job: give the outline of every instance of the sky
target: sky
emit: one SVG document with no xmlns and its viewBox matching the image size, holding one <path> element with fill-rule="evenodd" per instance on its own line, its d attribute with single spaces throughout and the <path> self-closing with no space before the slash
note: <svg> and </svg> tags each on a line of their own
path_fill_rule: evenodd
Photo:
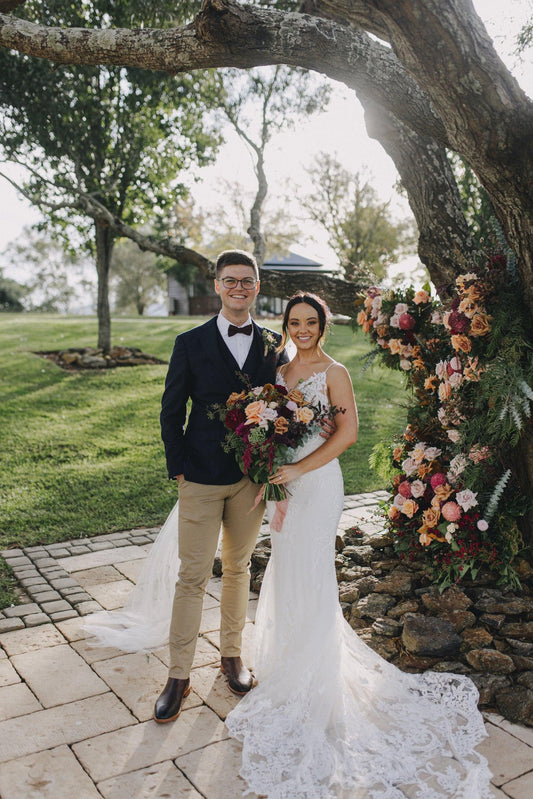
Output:
<svg viewBox="0 0 533 799">
<path fill-rule="evenodd" d="M 311 190 L 306 170 L 320 151 L 326 151 L 333 155 L 350 171 L 368 170 L 372 183 L 383 200 L 391 200 L 391 207 L 397 219 L 409 215 L 408 202 L 398 197 L 394 189 L 397 174 L 392 162 L 378 143 L 368 137 L 365 129 L 362 110 L 353 93 L 342 84 L 335 83 L 327 112 L 307 119 L 295 129 L 276 136 L 269 146 L 266 164 L 273 202 L 279 188 L 288 186 L 295 195 Z M 526 51 L 524 63 L 514 53 L 515 37 L 525 21 L 533 16 L 533 0 L 474 0 L 474 6 L 486 25 L 500 55 L 526 92 L 533 98 L 533 50 Z M 221 202 L 221 179 L 237 180 L 246 190 L 254 188 L 253 165 L 243 143 L 229 130 L 227 143 L 223 147 L 215 165 L 198 170 L 198 181 L 191 186 L 192 193 L 199 207 L 212 208 Z M 39 214 L 0 176 L 0 254 L 8 243 L 19 236 L 24 226 L 38 222 Z M 300 239 L 294 243 L 293 249 L 302 254 L 328 263 L 332 257 L 325 235 L 307 223 Z M 16 180 L 21 178 L 21 170 L 1 165 L 2 170 L 8 172 Z M 15 271 L 8 268 L 9 277 L 18 278 Z"/>
</svg>

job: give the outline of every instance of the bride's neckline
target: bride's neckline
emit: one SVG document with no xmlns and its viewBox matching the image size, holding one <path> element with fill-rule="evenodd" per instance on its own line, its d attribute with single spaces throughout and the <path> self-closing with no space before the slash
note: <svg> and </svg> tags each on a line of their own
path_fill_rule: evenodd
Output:
<svg viewBox="0 0 533 799">
<path fill-rule="evenodd" d="M 290 389 L 288 385 L 282 372 L 280 368 L 279 377 L 282 381 L 284 385 L 287 389 L 290 392 L 296 389 L 301 385 L 318 376 L 324 374 L 328 371 L 330 367 L 334 365 L 335 361 L 331 361 L 326 368 L 321 370 L 315 371 L 310 375 L 306 378 L 300 378 Z"/>
</svg>

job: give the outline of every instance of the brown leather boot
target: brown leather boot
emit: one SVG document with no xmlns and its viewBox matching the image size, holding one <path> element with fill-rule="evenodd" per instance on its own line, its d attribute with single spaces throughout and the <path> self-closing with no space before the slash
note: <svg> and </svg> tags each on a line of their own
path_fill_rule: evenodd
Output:
<svg viewBox="0 0 533 799">
<path fill-rule="evenodd" d="M 177 719 L 181 711 L 184 698 L 188 696 L 191 690 L 189 677 L 188 679 L 169 678 L 161 694 L 155 704 L 153 719 L 159 723 L 165 723 Z"/>
<path fill-rule="evenodd" d="M 254 684 L 254 679 L 252 673 L 244 666 L 240 657 L 221 657 L 221 670 L 228 678 L 228 685 L 231 691 L 236 694 L 241 695 L 245 694 L 250 691 Z"/>
</svg>

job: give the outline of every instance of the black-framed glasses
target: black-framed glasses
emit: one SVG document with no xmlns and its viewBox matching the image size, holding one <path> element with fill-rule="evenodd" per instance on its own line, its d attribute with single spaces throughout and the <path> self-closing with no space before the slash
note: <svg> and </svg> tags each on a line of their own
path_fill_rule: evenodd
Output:
<svg viewBox="0 0 533 799">
<path fill-rule="evenodd" d="M 239 283 L 244 290 L 253 290 L 257 285 L 258 281 L 250 277 L 246 277 L 242 279 L 237 279 L 233 277 L 223 277 L 219 282 L 223 285 L 225 289 L 231 289 L 235 288 Z"/>
</svg>

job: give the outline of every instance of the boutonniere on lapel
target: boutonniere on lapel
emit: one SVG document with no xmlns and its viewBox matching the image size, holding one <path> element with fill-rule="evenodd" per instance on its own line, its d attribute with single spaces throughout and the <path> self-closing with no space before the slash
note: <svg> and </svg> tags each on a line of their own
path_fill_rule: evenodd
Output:
<svg viewBox="0 0 533 799">
<path fill-rule="evenodd" d="M 264 328 L 262 332 L 262 338 L 264 346 L 264 351 L 262 356 L 266 358 L 269 353 L 273 353 L 277 348 L 277 341 L 273 333 L 269 329 Z"/>
</svg>

